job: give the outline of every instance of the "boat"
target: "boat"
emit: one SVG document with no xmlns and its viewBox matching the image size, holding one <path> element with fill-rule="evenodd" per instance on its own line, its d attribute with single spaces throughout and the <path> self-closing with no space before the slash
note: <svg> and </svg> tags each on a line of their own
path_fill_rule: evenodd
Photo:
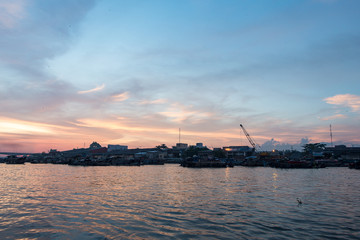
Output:
<svg viewBox="0 0 360 240">
<path fill-rule="evenodd" d="M 180 165 L 184 167 L 201 168 L 203 167 L 208 168 L 218 168 L 233 167 L 234 165 L 230 162 L 222 161 L 218 159 L 201 159 L 197 157 L 189 157 L 182 161 Z"/>
<path fill-rule="evenodd" d="M 14 155 L 11 155 L 9 156 L 4 160 L 6 164 L 24 164 L 26 159 L 26 157 L 25 156 L 21 157 L 18 157 Z"/>
<path fill-rule="evenodd" d="M 326 166 L 315 162 L 304 160 L 289 160 L 287 161 L 279 161 L 269 164 L 270 167 L 279 168 L 323 168 Z"/>
<path fill-rule="evenodd" d="M 356 162 L 350 163 L 349 166 L 350 169 L 360 169 L 360 162 L 358 161 Z"/>
</svg>

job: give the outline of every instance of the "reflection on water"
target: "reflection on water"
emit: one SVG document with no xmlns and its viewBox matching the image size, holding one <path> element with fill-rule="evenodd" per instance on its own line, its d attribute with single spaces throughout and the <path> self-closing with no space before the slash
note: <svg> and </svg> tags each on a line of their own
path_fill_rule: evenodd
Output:
<svg viewBox="0 0 360 240">
<path fill-rule="evenodd" d="M 38 164 L 12 165 L 0 164 L 0 239 L 139 239 L 149 238 L 172 239 L 176 238 L 227 239 L 359 239 L 360 206 L 359 171 L 345 168 L 283 170 L 268 168 L 249 168 L 239 167 L 220 169 L 195 169 L 183 168 L 176 165 L 129 167 L 120 166 L 92 167 L 78 167 L 63 165 L 44 165 Z M 300 198 L 304 204 L 298 205 L 295 198 Z"/>
</svg>

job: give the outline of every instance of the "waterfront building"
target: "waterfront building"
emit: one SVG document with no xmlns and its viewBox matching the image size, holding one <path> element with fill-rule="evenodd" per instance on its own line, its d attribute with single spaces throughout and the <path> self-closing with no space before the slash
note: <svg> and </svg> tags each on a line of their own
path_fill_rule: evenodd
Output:
<svg viewBox="0 0 360 240">
<path fill-rule="evenodd" d="M 176 146 L 172 148 L 175 148 L 179 150 L 186 150 L 188 148 L 188 144 L 186 143 L 176 143 Z"/>
<path fill-rule="evenodd" d="M 333 147 L 326 147 L 324 151 L 325 154 L 329 154 L 333 156 L 336 159 L 341 159 L 347 161 L 359 161 L 360 159 L 360 147 L 347 147 L 344 145 L 336 145 Z"/>
<path fill-rule="evenodd" d="M 198 156 L 200 160 L 212 160 L 216 157 L 214 157 L 214 152 L 211 150 L 202 150 L 198 152 Z"/>
<path fill-rule="evenodd" d="M 249 146 L 229 146 L 227 147 L 223 147 L 223 149 L 225 152 L 225 154 L 226 158 L 233 159 L 243 159 L 247 156 L 251 156 L 253 154 L 254 150 L 254 148 L 250 148 Z"/>
<path fill-rule="evenodd" d="M 205 148 L 203 145 L 203 143 L 196 143 L 196 147 L 199 148 Z"/>
<path fill-rule="evenodd" d="M 108 152 L 115 151 L 124 151 L 128 150 L 128 146 L 122 145 L 110 145 L 109 143 L 108 148 Z"/>
</svg>

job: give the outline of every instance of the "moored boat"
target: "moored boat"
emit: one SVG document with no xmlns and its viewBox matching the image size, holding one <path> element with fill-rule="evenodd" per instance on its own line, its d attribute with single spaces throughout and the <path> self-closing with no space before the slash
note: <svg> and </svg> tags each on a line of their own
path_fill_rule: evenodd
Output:
<svg viewBox="0 0 360 240">
<path fill-rule="evenodd" d="M 185 167 L 202 168 L 217 168 L 228 167 L 232 167 L 234 166 L 231 162 L 223 161 L 222 161 L 218 159 L 200 159 L 197 157 L 189 157 L 181 162 L 181 166 Z"/>
<path fill-rule="evenodd" d="M 287 161 L 280 161 L 269 164 L 270 167 L 281 168 L 323 168 L 326 166 L 315 162 L 304 160 L 289 160 Z"/>
<path fill-rule="evenodd" d="M 21 157 L 18 157 L 14 155 L 10 155 L 12 156 L 9 156 L 4 160 L 6 164 L 24 164 L 26 159 L 26 157 L 25 156 Z"/>
<path fill-rule="evenodd" d="M 360 162 L 357 161 L 357 162 L 350 163 L 349 166 L 350 169 L 360 169 Z"/>
</svg>

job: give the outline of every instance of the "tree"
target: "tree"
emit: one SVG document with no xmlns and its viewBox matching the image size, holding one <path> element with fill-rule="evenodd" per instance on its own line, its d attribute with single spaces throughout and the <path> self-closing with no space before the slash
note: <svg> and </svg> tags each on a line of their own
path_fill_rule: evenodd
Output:
<svg viewBox="0 0 360 240">
<path fill-rule="evenodd" d="M 165 144 L 162 144 L 155 147 L 158 149 L 168 149 L 168 148 Z"/>
<path fill-rule="evenodd" d="M 318 143 L 309 143 L 302 146 L 304 147 L 303 151 L 308 154 L 312 154 L 314 152 L 319 151 L 323 151 L 325 148 L 326 144 Z"/>
<path fill-rule="evenodd" d="M 184 155 L 186 157 L 193 157 L 195 155 L 199 155 L 197 154 L 201 151 L 210 150 L 206 147 L 203 148 L 199 148 L 195 146 L 191 146 L 189 147 L 185 150 Z"/>
</svg>

